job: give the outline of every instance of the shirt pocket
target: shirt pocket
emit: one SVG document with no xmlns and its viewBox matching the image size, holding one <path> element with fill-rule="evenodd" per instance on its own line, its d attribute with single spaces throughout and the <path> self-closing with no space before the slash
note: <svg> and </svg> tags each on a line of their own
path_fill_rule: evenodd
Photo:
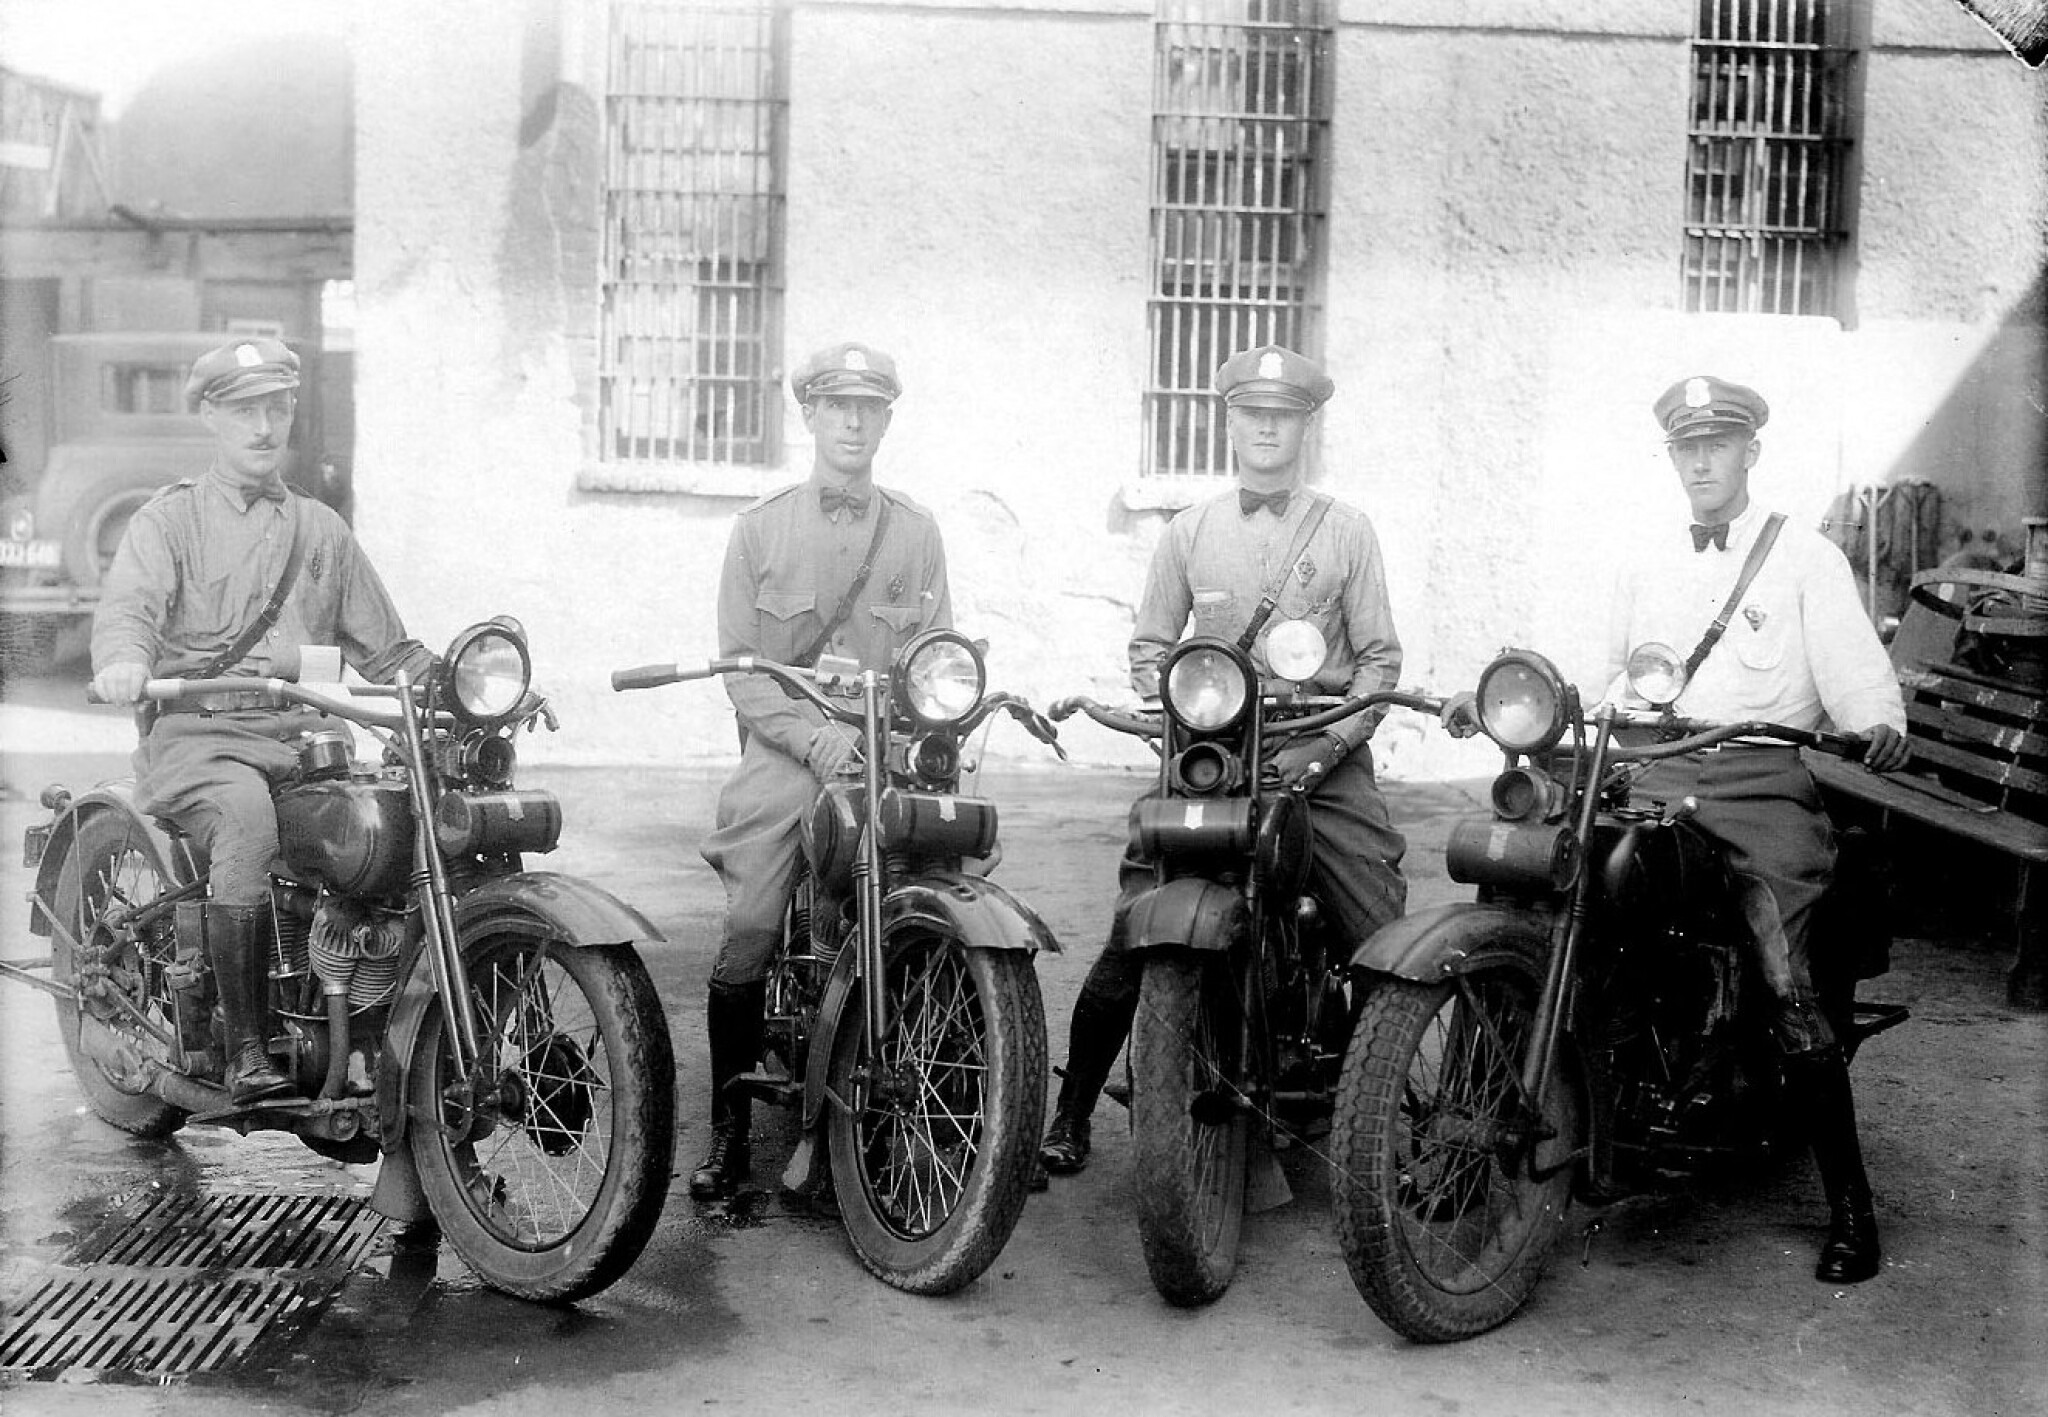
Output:
<svg viewBox="0 0 2048 1417">
<path fill-rule="evenodd" d="M 1192 593 L 1192 615 L 1195 634 L 1231 638 L 1237 623 L 1237 596 L 1231 590 L 1195 588 Z"/>
<path fill-rule="evenodd" d="M 756 597 L 762 657 L 781 662 L 790 662 L 803 650 L 808 649 L 810 638 L 815 636 L 815 596 L 807 593 L 763 592 Z"/>
<path fill-rule="evenodd" d="M 922 605 L 910 605 L 876 604 L 869 607 L 870 612 L 887 629 L 898 645 L 919 629 L 926 613 Z"/>
<path fill-rule="evenodd" d="M 1789 636 L 1787 613 L 1769 607 L 1752 604 L 1743 606 L 1731 622 L 1725 636 L 1743 665 L 1753 670 L 1769 670 L 1777 668 L 1785 658 Z"/>
</svg>

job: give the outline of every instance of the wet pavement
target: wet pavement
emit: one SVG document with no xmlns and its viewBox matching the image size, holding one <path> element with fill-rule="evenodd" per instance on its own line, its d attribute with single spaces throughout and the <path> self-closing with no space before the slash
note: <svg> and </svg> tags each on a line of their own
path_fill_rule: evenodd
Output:
<svg viewBox="0 0 2048 1417">
<path fill-rule="evenodd" d="M 165 1384 L 0 1380 L 7 1414 L 728 1412 L 1261 1413 L 1379 1409 L 1425 1413 L 2016 1413 L 2048 1410 L 2048 1019 L 2005 1006 L 2003 949 L 1958 917 L 1900 941 L 1891 974 L 1866 992 L 1912 1004 L 1914 1020 L 1868 1046 L 1855 1069 L 1888 1253 L 1885 1273 L 1871 1284 L 1834 1291 L 1809 1277 L 1824 1217 L 1804 1159 L 1767 1173 L 1573 1215 L 1567 1238 L 1529 1309 L 1497 1333 L 1441 1349 L 1404 1344 L 1376 1321 L 1348 1280 L 1329 1219 L 1329 1187 L 1312 1149 L 1282 1158 L 1295 1200 L 1246 1222 L 1238 1279 L 1220 1302 L 1199 1312 L 1170 1309 L 1151 1291 L 1132 1218 L 1129 1140 L 1113 1103 L 1098 1111 L 1094 1163 L 1031 1200 L 1009 1245 L 986 1276 L 947 1299 L 900 1295 L 865 1275 L 836 1222 L 763 1189 L 713 1208 L 687 1197 L 687 1173 L 705 1142 L 703 995 L 722 900 L 695 851 L 723 765 L 692 770 L 529 770 L 522 781 L 560 793 L 568 827 L 548 869 L 587 875 L 647 912 L 669 939 L 647 953 L 675 1037 L 682 1129 L 667 1209 L 653 1242 L 624 1281 L 573 1308 L 531 1306 L 485 1290 L 450 1253 L 400 1243 L 387 1226 L 297 1323 L 277 1326 L 234 1367 Z M 157 1196 L 368 1196 L 375 1169 L 326 1162 L 288 1138 L 190 1128 L 161 1143 L 128 1138 L 92 1117 L 70 1077 L 47 996 L 0 983 L 0 1303 L 11 1309 L 116 1221 Z M 1056 767 L 990 769 L 981 788 L 1002 806 L 1005 858 L 996 878 L 1043 914 L 1068 951 L 1039 961 L 1054 1062 L 1109 905 L 1135 773 Z M 22 716 L 10 706 L 0 814 L 0 954 L 38 952 L 25 931 L 27 878 L 13 844 L 40 811 L 23 795 L 56 778 L 77 786 L 122 770 L 120 726 L 103 715 Z M 1441 842 L 1480 784 L 1392 782 L 1387 797 L 1411 841 L 1412 906 L 1460 897 L 1442 871 Z M 757 1142 L 756 1182 L 773 1182 L 791 1144 L 786 1116 L 770 1111 Z"/>
</svg>

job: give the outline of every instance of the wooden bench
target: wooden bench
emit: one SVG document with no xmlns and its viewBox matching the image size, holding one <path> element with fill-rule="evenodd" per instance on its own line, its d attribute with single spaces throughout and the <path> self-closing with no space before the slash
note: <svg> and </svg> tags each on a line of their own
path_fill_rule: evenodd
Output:
<svg viewBox="0 0 2048 1417">
<path fill-rule="evenodd" d="M 2035 657 L 2048 640 L 2048 613 L 2036 613 L 2035 586 L 2019 577 L 1980 571 L 1936 570 L 1914 577 L 1913 596 L 1889 651 L 1905 698 L 1912 759 L 1903 771 L 1883 776 L 1833 758 L 1815 757 L 1811 765 L 1837 823 L 1874 823 L 1890 845 L 1898 880 L 1909 878 L 1914 862 L 1900 849 L 1898 818 L 1962 843 L 2017 875 L 2012 921 L 2016 948 L 2007 988 L 2009 1001 L 2028 1008 L 2048 1007 L 2048 889 L 2038 878 L 2048 863 L 2048 700 Z M 2010 645 L 2020 652 L 2015 660 L 1977 653 L 1987 646 Z"/>
</svg>

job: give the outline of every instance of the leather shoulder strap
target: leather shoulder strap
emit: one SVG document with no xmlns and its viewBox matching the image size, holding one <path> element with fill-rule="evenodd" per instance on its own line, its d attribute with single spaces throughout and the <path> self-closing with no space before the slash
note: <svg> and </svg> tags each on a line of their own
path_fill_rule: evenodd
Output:
<svg viewBox="0 0 2048 1417">
<path fill-rule="evenodd" d="M 863 560 L 836 609 L 804 654 L 795 661 L 799 665 L 808 666 L 814 664 L 834 634 L 851 613 L 857 599 L 869 578 L 883 541 L 890 514 L 890 501 L 878 488 L 874 494 L 876 509 L 875 526 Z"/>
<path fill-rule="evenodd" d="M 1760 531 L 1745 561 L 1734 587 L 1719 613 L 1687 660 L 1685 666 L 1686 677 L 1688 681 L 1724 634 L 1743 597 L 1770 552 L 1785 518 L 1782 513 L 1771 513 Z"/>
<path fill-rule="evenodd" d="M 1258 634 L 1277 607 L 1277 601 L 1288 577 L 1300 560 L 1331 505 L 1331 499 L 1322 493 L 1312 493 L 1310 509 L 1275 574 L 1263 590 L 1261 601 L 1238 640 L 1240 649 L 1249 651 L 1255 643 Z"/>
</svg>

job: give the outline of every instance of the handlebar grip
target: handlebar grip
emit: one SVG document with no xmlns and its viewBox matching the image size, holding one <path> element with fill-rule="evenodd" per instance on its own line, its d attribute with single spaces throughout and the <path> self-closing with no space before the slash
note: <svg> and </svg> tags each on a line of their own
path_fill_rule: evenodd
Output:
<svg viewBox="0 0 2048 1417">
<path fill-rule="evenodd" d="M 611 685 L 616 692 L 664 686 L 677 682 L 684 676 L 679 664 L 670 663 L 647 665 L 617 670 L 611 674 Z"/>
<path fill-rule="evenodd" d="M 110 702 L 100 695 L 94 686 L 89 683 L 85 689 L 85 701 L 92 705 L 102 705 Z"/>
</svg>

